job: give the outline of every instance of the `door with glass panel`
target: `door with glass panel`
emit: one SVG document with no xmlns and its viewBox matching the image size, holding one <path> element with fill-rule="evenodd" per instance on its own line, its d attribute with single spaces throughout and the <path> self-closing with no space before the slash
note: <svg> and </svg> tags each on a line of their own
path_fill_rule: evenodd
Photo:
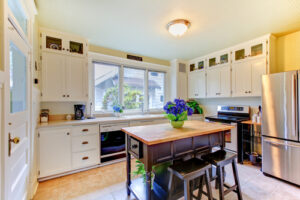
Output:
<svg viewBox="0 0 300 200">
<path fill-rule="evenodd" d="M 8 32 L 8 36 L 6 54 L 5 72 L 7 76 L 5 83 L 4 101 L 5 105 L 4 112 L 4 142 L 4 161 L 5 165 L 4 170 L 4 195 L 2 199 L 7 200 L 14 200 L 27 199 L 28 184 L 29 172 L 28 168 L 29 154 L 29 143 L 28 139 L 29 129 L 29 92 L 28 94 L 29 86 L 29 55 L 28 57 L 29 48 L 13 26 L 9 23 Z"/>
</svg>

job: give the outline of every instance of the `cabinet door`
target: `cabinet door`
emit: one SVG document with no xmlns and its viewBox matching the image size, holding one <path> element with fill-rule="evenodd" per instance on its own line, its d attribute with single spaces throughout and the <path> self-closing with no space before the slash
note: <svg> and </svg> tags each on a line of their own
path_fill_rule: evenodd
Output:
<svg viewBox="0 0 300 200">
<path fill-rule="evenodd" d="M 67 63 L 66 68 L 67 66 L 67 71 L 66 75 L 67 83 L 66 99 L 72 101 L 85 101 L 87 98 L 87 91 L 88 93 L 87 84 L 87 70 L 86 61 L 84 58 L 72 56 L 69 56 L 65 59 L 67 59 Z"/>
<path fill-rule="evenodd" d="M 195 93 L 196 95 L 197 79 L 197 73 L 195 72 L 191 73 L 189 73 L 188 82 L 188 97 L 191 98 L 196 98 Z"/>
<path fill-rule="evenodd" d="M 256 59 L 251 61 L 251 67 L 252 81 L 252 86 L 251 95 L 254 96 L 261 96 L 262 86 L 262 75 L 265 75 L 266 73 L 266 58 L 264 57 L 262 58 Z"/>
<path fill-rule="evenodd" d="M 219 68 L 213 68 L 215 69 L 211 69 L 207 70 L 207 97 L 219 97 L 220 93 L 220 75 Z"/>
<path fill-rule="evenodd" d="M 71 170 L 71 142 L 70 129 L 52 129 L 50 130 L 44 130 L 40 131 L 39 136 L 39 163 L 40 177 L 48 176 L 60 173 Z"/>
<path fill-rule="evenodd" d="M 65 73 L 65 55 L 49 52 L 44 52 L 42 55 L 42 100 L 45 101 L 58 101 L 65 100 L 65 90 L 66 86 Z"/>
<path fill-rule="evenodd" d="M 220 78 L 220 96 L 223 97 L 227 97 L 231 96 L 231 75 L 230 66 L 228 65 L 224 66 L 219 68 Z"/>
<path fill-rule="evenodd" d="M 233 63 L 232 66 L 232 82 L 233 92 L 233 96 L 248 96 L 252 95 L 248 92 L 251 91 L 251 62 L 247 61 L 243 61 L 245 62 L 241 62 Z"/>
<path fill-rule="evenodd" d="M 198 73 L 197 71 L 196 86 L 196 93 L 198 98 L 205 98 L 206 96 L 206 82 L 205 71 L 199 71 Z"/>
</svg>

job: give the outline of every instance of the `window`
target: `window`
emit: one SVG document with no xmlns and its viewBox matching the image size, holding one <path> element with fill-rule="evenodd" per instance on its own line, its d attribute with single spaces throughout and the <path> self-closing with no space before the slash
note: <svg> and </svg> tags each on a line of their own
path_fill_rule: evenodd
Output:
<svg viewBox="0 0 300 200">
<path fill-rule="evenodd" d="M 104 112 L 113 112 L 113 106 L 118 105 L 124 106 L 124 112 L 142 112 L 144 107 L 150 110 L 155 110 L 162 109 L 165 101 L 165 72 L 160 72 L 150 71 L 146 69 L 141 69 L 119 65 L 113 64 L 94 62 L 94 101 L 94 111 L 99 113 Z"/>
<path fill-rule="evenodd" d="M 100 63 L 94 63 L 94 93 L 95 111 L 113 111 L 112 107 L 117 104 L 119 104 L 119 66 L 115 65 Z"/>
<path fill-rule="evenodd" d="M 160 109 L 162 108 L 164 104 L 165 94 L 165 73 L 161 72 L 148 71 L 148 105 L 149 109 Z"/>
<path fill-rule="evenodd" d="M 125 110 L 141 110 L 143 106 L 144 98 L 144 88 L 145 74 L 145 70 L 124 67 L 124 71 L 123 90 L 123 103 Z"/>
<path fill-rule="evenodd" d="M 24 9 L 20 1 L 18 0 L 8 0 L 8 5 L 15 18 L 18 22 L 24 33 L 27 35 L 27 17 L 24 11 Z"/>
</svg>

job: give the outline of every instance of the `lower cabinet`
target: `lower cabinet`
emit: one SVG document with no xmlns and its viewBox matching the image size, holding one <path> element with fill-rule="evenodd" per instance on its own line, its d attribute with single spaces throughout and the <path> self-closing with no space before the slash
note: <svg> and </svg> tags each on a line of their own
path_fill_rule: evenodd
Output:
<svg viewBox="0 0 300 200">
<path fill-rule="evenodd" d="M 43 130 L 39 131 L 39 177 L 44 177 L 68 171 L 72 169 L 71 158 L 71 129 L 67 128 L 50 128 L 52 129 Z"/>
<path fill-rule="evenodd" d="M 78 169 L 95 165 L 100 164 L 100 151 L 99 124 L 95 124 L 93 125 L 71 126 L 67 127 L 57 128 L 52 127 L 39 130 L 39 178 L 42 178 Z"/>
</svg>

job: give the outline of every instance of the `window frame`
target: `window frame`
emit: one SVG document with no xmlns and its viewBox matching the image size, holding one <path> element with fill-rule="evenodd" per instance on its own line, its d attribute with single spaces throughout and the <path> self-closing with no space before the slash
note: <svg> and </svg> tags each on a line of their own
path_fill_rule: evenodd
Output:
<svg viewBox="0 0 300 200">
<path fill-rule="evenodd" d="M 119 101 L 122 106 L 123 104 L 123 98 L 124 96 L 123 91 L 124 67 L 141 70 L 145 70 L 144 83 L 144 108 L 143 106 L 144 113 L 151 113 L 162 112 L 164 108 L 158 109 L 149 109 L 148 100 L 148 71 L 154 72 L 165 73 L 164 84 L 164 104 L 166 103 L 167 95 L 167 79 L 170 67 L 156 64 L 128 60 L 128 59 L 105 55 L 98 53 L 93 52 L 89 52 L 89 75 L 90 79 L 89 86 L 89 102 L 92 103 L 92 114 L 100 115 L 111 114 L 114 112 L 104 110 L 98 111 L 95 110 L 95 90 L 94 86 L 95 82 L 94 77 L 95 68 L 94 67 L 94 63 L 102 63 L 110 65 L 114 65 L 119 66 Z M 143 113 L 142 110 L 136 109 L 138 110 L 124 110 L 124 114 L 139 114 Z"/>
</svg>

